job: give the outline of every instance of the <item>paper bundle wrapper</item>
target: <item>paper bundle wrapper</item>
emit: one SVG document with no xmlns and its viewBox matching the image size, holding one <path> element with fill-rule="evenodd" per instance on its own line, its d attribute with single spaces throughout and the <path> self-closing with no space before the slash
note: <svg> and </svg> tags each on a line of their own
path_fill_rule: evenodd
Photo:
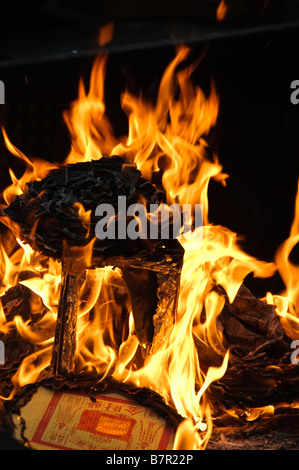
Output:
<svg viewBox="0 0 299 470">
<path fill-rule="evenodd" d="M 166 422 L 151 409 L 141 406 L 132 400 L 115 393 L 97 395 L 95 401 L 90 399 L 88 395 L 80 392 L 56 391 L 44 387 L 40 387 L 35 395 L 21 410 L 21 417 L 25 420 L 26 426 L 24 433 L 29 442 L 32 449 L 41 450 L 169 450 L 173 449 L 174 434 Z M 16 430 L 15 437 L 22 442 L 20 419 L 15 415 Z"/>
</svg>

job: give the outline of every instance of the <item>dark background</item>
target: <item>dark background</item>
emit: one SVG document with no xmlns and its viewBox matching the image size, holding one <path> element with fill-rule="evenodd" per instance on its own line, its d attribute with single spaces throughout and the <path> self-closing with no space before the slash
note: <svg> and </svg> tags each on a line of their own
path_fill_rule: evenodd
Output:
<svg viewBox="0 0 299 470">
<path fill-rule="evenodd" d="M 220 100 L 220 111 L 217 125 L 209 137 L 211 148 L 217 152 L 224 171 L 230 175 L 225 188 L 212 181 L 209 192 L 211 222 L 226 226 L 243 237 L 242 245 L 247 252 L 265 260 L 272 260 L 278 246 L 288 235 L 293 216 L 299 166 L 299 105 L 293 105 L 290 100 L 292 80 L 299 80 L 299 8 L 296 1 L 270 1 L 269 10 L 261 14 L 261 1 L 243 2 L 244 10 L 240 10 L 232 0 L 230 14 L 227 20 L 221 23 L 215 21 L 215 2 L 199 1 L 176 2 L 155 2 L 148 3 L 127 2 L 127 9 L 122 8 L 125 2 L 71 2 L 59 0 L 42 2 L 11 2 L 1 16 L 0 51 L 0 79 L 5 82 L 6 104 L 0 106 L 0 119 L 13 143 L 26 155 L 54 161 L 64 160 L 69 151 L 70 139 L 61 114 L 77 96 L 79 77 L 83 77 L 87 87 L 93 61 L 96 55 L 104 50 L 97 45 L 98 29 L 109 21 L 115 21 L 113 41 L 104 49 L 109 52 L 106 86 L 107 112 L 118 135 L 127 131 L 127 119 L 120 107 L 120 95 L 126 86 L 138 94 L 141 88 L 150 99 L 154 99 L 164 70 L 175 54 L 175 46 L 184 42 L 192 48 L 191 59 L 195 59 L 204 52 L 204 56 L 193 77 L 194 82 L 208 92 L 213 77 Z M 0 136 L 0 185 L 2 190 L 9 182 L 8 167 L 12 167 L 17 174 L 22 171 L 20 164 L 7 150 Z M 275 277 L 273 285 L 279 285 Z"/>
</svg>

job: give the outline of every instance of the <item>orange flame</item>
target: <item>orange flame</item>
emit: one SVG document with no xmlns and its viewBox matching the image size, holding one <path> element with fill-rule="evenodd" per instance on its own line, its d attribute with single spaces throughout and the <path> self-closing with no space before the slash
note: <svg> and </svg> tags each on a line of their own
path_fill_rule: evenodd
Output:
<svg viewBox="0 0 299 470">
<path fill-rule="evenodd" d="M 98 41 L 99 46 L 103 46 L 110 42 L 113 38 L 114 30 L 114 26 L 115 26 L 114 22 L 112 22 L 107 24 L 100 29 Z"/>
<path fill-rule="evenodd" d="M 221 1 L 217 9 L 216 17 L 219 22 L 223 21 L 226 17 L 228 9 L 228 7 L 225 0 L 221 0 Z"/>
<path fill-rule="evenodd" d="M 291 227 L 289 236 L 278 249 L 275 256 L 275 260 L 278 271 L 285 286 L 285 291 L 278 295 L 272 295 L 269 291 L 267 294 L 265 299 L 268 303 L 276 305 L 277 314 L 280 316 L 281 322 L 288 336 L 293 339 L 298 339 L 299 335 L 299 267 L 291 262 L 289 258 L 292 251 L 299 241 L 299 181 L 298 179 L 297 193 L 295 201 L 295 209 L 293 221 Z"/>
</svg>

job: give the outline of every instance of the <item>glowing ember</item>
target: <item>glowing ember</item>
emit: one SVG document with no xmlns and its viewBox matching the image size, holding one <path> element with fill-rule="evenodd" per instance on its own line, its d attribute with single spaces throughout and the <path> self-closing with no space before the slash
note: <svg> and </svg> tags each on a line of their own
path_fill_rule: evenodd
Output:
<svg viewBox="0 0 299 470">
<path fill-rule="evenodd" d="M 217 9 L 216 16 L 218 21 L 223 21 L 225 19 L 227 12 L 228 8 L 226 4 L 225 0 L 221 0 L 221 1 Z"/>
</svg>

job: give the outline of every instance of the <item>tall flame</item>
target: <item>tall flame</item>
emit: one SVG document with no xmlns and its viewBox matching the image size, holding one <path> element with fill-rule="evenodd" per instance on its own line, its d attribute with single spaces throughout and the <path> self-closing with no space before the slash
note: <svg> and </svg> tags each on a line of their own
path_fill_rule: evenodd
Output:
<svg viewBox="0 0 299 470">
<path fill-rule="evenodd" d="M 275 261 L 278 271 L 285 286 L 285 291 L 278 295 L 272 295 L 269 291 L 267 294 L 265 300 L 272 304 L 276 305 L 276 310 L 281 319 L 282 324 L 288 336 L 294 340 L 298 339 L 299 335 L 299 266 L 290 261 L 290 256 L 292 251 L 299 242 L 299 181 L 298 179 L 297 193 L 295 201 L 295 208 L 293 221 L 291 227 L 289 236 L 281 245 L 276 252 Z"/>
<path fill-rule="evenodd" d="M 219 22 L 224 20 L 226 16 L 228 8 L 228 7 L 225 0 L 221 0 L 218 6 L 216 14 L 217 19 Z"/>
</svg>

